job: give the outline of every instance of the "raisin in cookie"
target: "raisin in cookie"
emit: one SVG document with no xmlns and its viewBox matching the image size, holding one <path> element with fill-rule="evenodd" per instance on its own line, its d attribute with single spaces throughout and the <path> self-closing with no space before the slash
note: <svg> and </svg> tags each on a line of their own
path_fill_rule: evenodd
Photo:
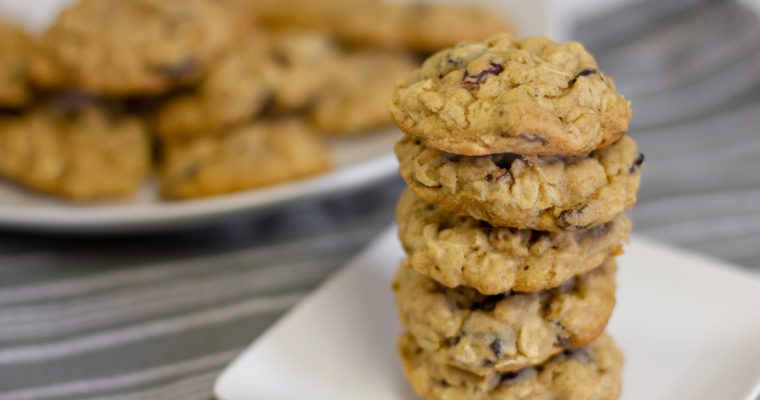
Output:
<svg viewBox="0 0 760 400">
<path fill-rule="evenodd" d="M 599 265 L 606 259 L 619 253 L 631 229 L 630 220 L 622 213 L 611 221 L 591 228 L 568 232 L 552 232 L 493 227 L 482 221 L 448 212 L 420 198 L 409 189 L 402 194 L 396 212 L 399 230 L 399 238 L 408 256 L 408 265 L 416 271 L 432 278 L 446 287 L 469 286 L 486 295 L 500 294 L 511 290 L 522 292 L 533 292 L 558 286 L 575 275 L 587 272 Z"/>
<path fill-rule="evenodd" d="M 24 31 L 19 27 L 0 19 L 0 54 L 2 54 L 2 62 L 0 62 L 0 108 L 18 108 L 28 103 L 31 98 L 30 89 L 28 85 L 26 72 L 28 60 L 32 52 L 33 46 L 32 41 Z"/>
<path fill-rule="evenodd" d="M 62 12 L 51 28 L 44 34 L 37 53 L 30 63 L 30 72 L 37 84 L 47 87 L 75 87 L 96 93 L 112 95 L 137 95 L 162 93 L 177 85 L 190 83 L 200 77 L 221 54 L 227 50 L 243 29 L 242 21 L 214 0 L 81 0 Z"/>
<path fill-rule="evenodd" d="M 507 292 L 499 295 L 484 295 L 469 287 L 447 288 L 405 266 L 399 267 L 393 285 L 402 323 L 425 351 L 441 353 L 445 363 L 482 375 L 491 370 L 506 372 L 541 363 L 548 358 L 566 348 L 584 346 L 597 338 L 603 331 L 615 305 L 615 259 L 610 259 L 592 271 L 572 278 L 555 289 L 532 293 Z"/>
<path fill-rule="evenodd" d="M 514 372 L 504 373 L 493 372 L 485 376 L 479 376 L 441 362 L 439 354 L 425 351 L 410 334 L 404 334 L 400 337 L 398 345 L 402 360 L 405 374 L 415 392 L 420 396 L 430 400 L 513 400 L 517 399 L 544 400 L 580 399 L 587 400 L 614 400 L 619 398 L 621 387 L 621 372 L 623 361 L 622 353 L 609 336 L 603 335 L 587 347 L 564 351 L 548 360 L 545 364 Z"/>
<path fill-rule="evenodd" d="M 403 79 L 413 71 L 413 64 L 409 58 L 399 54 L 375 51 L 363 51 L 347 55 L 335 65 L 330 85 L 310 109 L 311 120 L 317 130 L 326 134 L 340 135 L 356 133 L 392 124 L 387 111 L 387 103 L 390 98 L 393 85 L 399 80 Z"/>
<path fill-rule="evenodd" d="M 327 85 L 333 62 L 336 57 L 336 50 L 329 38 L 315 32 L 284 32 L 273 34 L 256 31 L 248 35 L 215 67 L 194 92 L 177 97 L 167 103 L 156 116 L 156 130 L 163 137 L 185 137 L 218 134 L 229 128 L 251 120 L 273 105 L 286 109 L 300 108 L 313 100 Z"/>
<path fill-rule="evenodd" d="M 81 201 L 133 195 L 150 169 L 150 142 L 142 123 L 134 118 L 115 115 L 94 106 L 87 106 L 81 109 L 64 111 L 50 108 L 32 110 L 23 116 L 0 118 L 0 173 L 10 180 L 37 191 L 60 196 L 73 200 Z"/>
<path fill-rule="evenodd" d="M 327 170 L 330 164 L 328 149 L 318 139 L 303 123 L 295 120 L 278 120 L 280 121 L 261 122 L 234 130 L 220 137 L 202 137 L 185 142 L 167 142 L 164 151 L 160 179 L 162 193 L 169 198 L 188 198 L 201 197 L 243 190 L 277 183 L 315 174 Z"/>
<path fill-rule="evenodd" d="M 473 217 L 497 226 L 553 231 L 580 229 L 606 223 L 635 203 L 643 157 L 638 151 L 635 141 L 627 135 L 614 144 L 584 156 L 521 156 L 513 154 L 502 154 L 487 156 L 460 156 L 447 153 L 428 147 L 422 141 L 407 137 L 397 143 L 395 150 L 400 163 L 400 173 L 409 186 L 422 198 L 452 212 Z"/>
<path fill-rule="evenodd" d="M 389 108 L 395 122 L 407 134 L 425 140 L 429 146 L 452 153 L 466 155 L 483 155 L 501 153 L 516 153 L 526 155 L 576 155 L 586 153 L 616 141 L 627 129 L 631 114 L 629 102 L 616 91 L 614 84 L 597 66 L 592 56 L 577 42 L 558 44 L 544 37 L 532 37 L 518 41 L 505 34 L 495 36 L 484 42 L 466 42 L 435 54 L 424 62 L 415 79 L 398 85 Z"/>
</svg>

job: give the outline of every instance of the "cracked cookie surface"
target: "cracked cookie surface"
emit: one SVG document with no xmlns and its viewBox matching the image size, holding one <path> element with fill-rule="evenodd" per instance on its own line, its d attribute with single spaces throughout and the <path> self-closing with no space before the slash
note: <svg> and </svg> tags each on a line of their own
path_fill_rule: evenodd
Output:
<svg viewBox="0 0 760 400">
<path fill-rule="evenodd" d="M 405 374 L 416 394 L 429 400 L 529 400 L 550 400 L 573 399 L 596 400 L 614 400 L 619 398 L 621 389 L 621 371 L 623 363 L 623 357 L 620 350 L 609 336 L 603 335 L 585 348 L 564 351 L 556 355 L 540 366 L 526 368 L 517 372 L 503 373 L 493 372 L 485 376 L 480 376 L 441 363 L 440 355 L 426 351 L 408 334 L 402 334 L 399 340 L 398 347 L 401 356 Z"/>
<path fill-rule="evenodd" d="M 451 153 L 466 155 L 483 155 L 501 153 L 516 153 L 524 155 L 574 155 L 583 154 L 616 141 L 628 128 L 631 112 L 629 102 L 616 91 L 613 81 L 600 70 L 592 56 L 577 42 L 558 44 L 544 37 L 533 37 L 517 40 L 505 33 L 481 42 L 465 42 L 435 54 L 424 62 L 415 79 L 398 85 L 389 106 L 391 114 L 402 131 L 427 142 L 429 146 Z"/>
<path fill-rule="evenodd" d="M 606 223 L 635 203 L 640 180 L 640 170 L 644 159 L 633 139 L 625 135 L 618 142 L 584 156 L 562 157 L 521 156 L 513 154 L 501 154 L 486 156 L 460 156 L 447 153 L 429 147 L 422 141 L 407 137 L 398 142 L 395 149 L 400 165 L 400 174 L 418 196 L 447 210 L 462 215 L 467 215 L 497 226 L 553 231 L 580 229 Z"/>
<path fill-rule="evenodd" d="M 226 51 L 244 28 L 241 22 L 220 4 L 211 0 L 82 0 L 63 11 L 41 39 L 38 51 L 30 64 L 30 73 L 36 83 L 44 87 L 63 88 L 76 87 L 90 92 L 109 95 L 139 95 L 163 93 L 175 86 L 190 83 L 198 79 L 221 54 Z"/>
<path fill-rule="evenodd" d="M 616 264 L 612 258 L 594 270 L 572 278 L 558 288 L 534 293 L 508 293 L 486 296 L 468 287 L 449 289 L 403 265 L 397 272 L 393 285 L 402 324 L 414 337 L 418 344 L 427 351 L 439 354 L 441 362 L 481 375 L 493 370 L 508 372 L 541 363 L 553 355 L 567 348 L 583 346 L 595 340 L 604 330 L 615 304 L 615 282 Z"/>
<path fill-rule="evenodd" d="M 556 287 L 575 275 L 584 273 L 598 266 L 606 259 L 620 252 L 632 227 L 630 221 L 625 215 L 619 215 L 609 222 L 591 228 L 568 232 L 552 232 L 493 227 L 486 223 L 469 217 L 456 215 L 425 201 L 408 189 L 402 195 L 396 212 L 399 229 L 399 238 L 408 256 L 407 265 L 416 271 L 432 278 L 446 287 L 469 286 L 484 294 L 497 294 L 509 291 L 530 292 Z"/>
<path fill-rule="evenodd" d="M 319 173 L 328 169 L 330 165 L 329 151 L 308 128 L 305 124 L 297 120 L 290 119 L 255 123 L 250 126 L 244 126 L 219 137 L 201 137 L 188 141 L 169 142 L 164 150 L 160 181 L 163 195 L 170 198 L 194 198 L 244 190 L 273 184 Z"/>
<path fill-rule="evenodd" d="M 65 111 L 43 108 L 35 109 L 21 116 L 0 117 L 0 174 L 11 180 L 31 189 L 77 201 L 84 201 L 133 195 L 149 171 L 151 160 L 150 141 L 143 125 L 137 118 L 114 115 L 95 106 L 87 106 L 81 109 Z"/>
</svg>

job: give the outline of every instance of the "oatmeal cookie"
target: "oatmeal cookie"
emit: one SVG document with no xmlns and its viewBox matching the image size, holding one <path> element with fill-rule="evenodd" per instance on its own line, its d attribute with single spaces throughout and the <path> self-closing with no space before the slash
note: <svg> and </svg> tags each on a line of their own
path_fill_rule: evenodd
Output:
<svg viewBox="0 0 760 400">
<path fill-rule="evenodd" d="M 499 295 L 484 295 L 469 287 L 447 288 L 405 266 L 401 266 L 397 272 L 393 285 L 402 324 L 425 351 L 439 353 L 441 361 L 483 376 L 491 371 L 510 372 L 527 366 L 540 364 L 553 355 L 567 348 L 584 346 L 597 338 L 604 331 L 615 304 L 615 278 L 616 266 L 613 258 L 592 271 L 572 278 L 555 289 L 532 293 L 507 292 Z"/>
<path fill-rule="evenodd" d="M 0 108 L 18 108 L 27 104 L 31 99 L 31 95 L 27 77 L 27 64 L 33 49 L 33 43 L 30 37 L 19 27 L 0 19 L 0 54 L 2 54 L 2 62 L 0 62 Z"/>
<path fill-rule="evenodd" d="M 155 125 L 157 133 L 163 138 L 174 138 L 220 134 L 224 129 L 244 122 L 255 117 L 271 104 L 276 88 L 276 83 L 282 78 L 282 71 L 274 60 L 269 55 L 269 48 L 265 41 L 255 35 L 249 35 L 223 59 L 193 92 L 170 99 L 158 112 Z"/>
<path fill-rule="evenodd" d="M 287 181 L 323 172 L 329 168 L 330 159 L 328 150 L 302 122 L 295 120 L 280 120 L 257 123 L 239 128 L 219 137 L 202 137 L 187 141 L 167 142 L 164 150 L 160 180 L 162 193 L 167 197 L 177 199 L 201 197 L 243 190 Z"/>
<path fill-rule="evenodd" d="M 388 3 L 382 0 L 327 0 L 313 1 L 291 0 L 247 0 L 251 12 L 255 14 L 264 26 L 276 29 L 316 29 L 327 32 L 345 44 L 367 47 L 379 47 L 398 50 L 402 49 L 405 29 L 404 25 L 409 19 L 408 6 Z"/>
<path fill-rule="evenodd" d="M 414 21 L 404 25 L 404 40 L 405 46 L 414 50 L 430 53 L 449 47 L 466 40 L 475 41 L 485 40 L 493 35 L 511 31 L 509 24 L 499 10 L 464 4 L 447 4 L 415 3 L 402 5 L 409 8 L 409 19 Z"/>
<path fill-rule="evenodd" d="M 375 0 L 326 0 L 314 1 L 292 0 L 236 0 L 247 8 L 250 13 L 254 14 L 259 23 L 269 29 L 317 29 L 332 33 L 331 27 L 336 24 L 342 9 L 353 7 L 354 3 L 365 4 Z"/>
<path fill-rule="evenodd" d="M 622 353 L 609 336 L 603 335 L 587 347 L 564 351 L 556 355 L 540 366 L 530 367 L 514 372 L 503 373 L 493 372 L 485 376 L 479 376 L 441 362 L 439 354 L 425 351 L 410 334 L 403 334 L 398 341 L 405 374 L 415 392 L 420 396 L 430 400 L 513 400 L 517 399 L 544 400 L 580 399 L 587 400 L 615 400 L 619 398 L 621 389 L 621 372 L 623 361 Z"/>
<path fill-rule="evenodd" d="M 382 0 L 377 1 L 370 1 L 358 2 L 338 10 L 336 17 L 330 28 L 333 33 L 343 42 L 353 46 L 380 48 L 391 50 L 406 50 L 406 36 L 411 24 L 417 23 L 411 19 L 413 5 L 395 4 Z"/>
<path fill-rule="evenodd" d="M 600 70 L 592 56 L 577 42 L 558 44 L 544 37 L 531 37 L 520 41 L 503 33 L 482 42 L 465 42 L 436 54 L 425 61 L 415 78 L 397 86 L 389 106 L 391 114 L 402 131 L 424 141 L 431 147 L 447 152 L 464 155 L 484 155 L 502 153 L 515 153 L 525 155 L 580 155 L 615 142 L 627 129 L 631 114 L 629 102 L 617 92 L 613 81 Z"/>
<path fill-rule="evenodd" d="M 337 48 L 330 38 L 323 33 L 315 31 L 281 31 L 270 34 L 271 47 L 270 54 L 280 67 L 283 75 L 277 84 L 274 99 L 275 106 L 287 110 L 299 109 L 307 105 L 329 87 L 332 74 L 336 72 L 335 65 L 338 61 L 339 55 Z"/>
<path fill-rule="evenodd" d="M 492 35 L 510 30 L 509 25 L 498 11 L 471 5 L 436 4 L 422 3 L 400 3 L 383 0 L 326 0 L 316 1 L 284 0 L 248 1 L 249 7 L 265 25 L 272 26 L 276 28 L 293 27 L 319 29 L 329 32 L 343 42 L 353 46 L 382 48 L 396 50 L 408 50 L 430 53 L 455 44 L 463 40 L 483 40 Z"/>
<path fill-rule="evenodd" d="M 35 109 L 22 116 L 0 118 L 0 174 L 12 181 L 34 190 L 63 197 L 77 201 L 83 201 L 126 196 L 134 194 L 150 169 L 150 142 L 142 123 L 135 118 L 116 115 L 95 106 L 87 106 L 81 109 L 63 111 L 51 108 Z"/>
<path fill-rule="evenodd" d="M 514 154 L 501 154 L 486 156 L 460 156 L 447 153 L 429 147 L 422 141 L 407 137 L 398 142 L 395 149 L 400 163 L 400 174 L 418 196 L 449 211 L 481 220 L 496 226 L 553 231 L 581 229 L 606 223 L 635 203 L 640 180 L 640 171 L 644 158 L 633 139 L 626 135 L 614 144 L 584 156 L 522 156 Z"/>
<path fill-rule="evenodd" d="M 387 102 L 390 98 L 393 85 L 399 80 L 405 78 L 414 68 L 410 59 L 403 55 L 377 51 L 362 51 L 347 55 L 335 65 L 336 71 L 332 74 L 334 78 L 321 97 L 317 99 L 310 111 L 311 120 L 317 130 L 324 134 L 339 135 L 352 134 L 386 126 L 392 123 L 387 110 Z"/>
<path fill-rule="evenodd" d="M 556 287 L 575 275 L 587 272 L 599 265 L 606 259 L 619 253 L 631 229 L 630 220 L 622 213 L 611 221 L 591 228 L 568 232 L 552 232 L 494 227 L 482 221 L 448 212 L 419 198 L 413 191 L 407 189 L 401 197 L 396 212 L 399 230 L 399 238 L 408 256 L 408 266 L 447 287 L 469 286 L 486 295 L 500 294 L 512 290 L 520 292 L 532 292 Z"/>
<path fill-rule="evenodd" d="M 30 74 L 37 84 L 46 87 L 78 88 L 95 93 L 110 95 L 137 95 L 160 94 L 176 86 L 191 83 L 204 74 L 217 58 L 226 51 L 244 28 L 242 21 L 220 4 L 212 0 L 82 0 L 62 12 L 42 38 L 37 52 L 30 62 Z"/>
<path fill-rule="evenodd" d="M 245 37 L 212 71 L 194 92 L 177 97 L 167 103 L 156 116 L 156 129 L 160 136 L 168 138 L 215 135 L 253 119 L 272 106 L 288 109 L 300 108 L 313 100 L 325 88 L 337 53 L 331 41 L 323 35 L 315 32 L 287 32 L 275 33 L 254 32 Z"/>
</svg>

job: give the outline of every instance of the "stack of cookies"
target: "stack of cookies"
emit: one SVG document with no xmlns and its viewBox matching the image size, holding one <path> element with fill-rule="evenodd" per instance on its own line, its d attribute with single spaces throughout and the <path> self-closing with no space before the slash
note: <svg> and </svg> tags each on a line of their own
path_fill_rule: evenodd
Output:
<svg viewBox="0 0 760 400">
<path fill-rule="evenodd" d="M 631 115 L 629 104 L 580 43 L 558 44 L 540 36 L 517 40 L 508 35 L 497 35 L 481 43 L 465 42 L 429 57 L 413 79 L 398 85 L 389 109 L 396 123 L 407 136 L 395 146 L 402 176 L 410 187 L 402 196 L 397 209 L 399 236 L 407 255 L 392 284 L 405 331 L 398 342 L 405 372 L 415 392 L 428 399 L 615 399 L 620 395 L 622 355 L 604 331 L 615 304 L 615 261 L 632 227 L 623 212 L 635 204 L 643 157 L 632 138 L 625 135 Z"/>
</svg>

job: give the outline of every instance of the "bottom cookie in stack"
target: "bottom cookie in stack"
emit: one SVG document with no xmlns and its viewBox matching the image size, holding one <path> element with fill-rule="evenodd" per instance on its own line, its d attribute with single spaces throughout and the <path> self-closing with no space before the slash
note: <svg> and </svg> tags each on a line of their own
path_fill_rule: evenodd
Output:
<svg viewBox="0 0 760 400">
<path fill-rule="evenodd" d="M 405 333 L 400 338 L 398 345 L 405 373 L 414 390 L 418 395 L 430 400 L 543 400 L 566 399 L 601 400 L 618 399 L 621 388 L 621 369 L 624 356 L 609 336 L 603 335 L 587 347 L 565 350 L 540 365 L 523 368 L 519 371 L 503 373 L 494 371 L 482 376 L 446 364 L 439 353 L 426 351 L 417 343 L 411 334 Z"/>
</svg>

